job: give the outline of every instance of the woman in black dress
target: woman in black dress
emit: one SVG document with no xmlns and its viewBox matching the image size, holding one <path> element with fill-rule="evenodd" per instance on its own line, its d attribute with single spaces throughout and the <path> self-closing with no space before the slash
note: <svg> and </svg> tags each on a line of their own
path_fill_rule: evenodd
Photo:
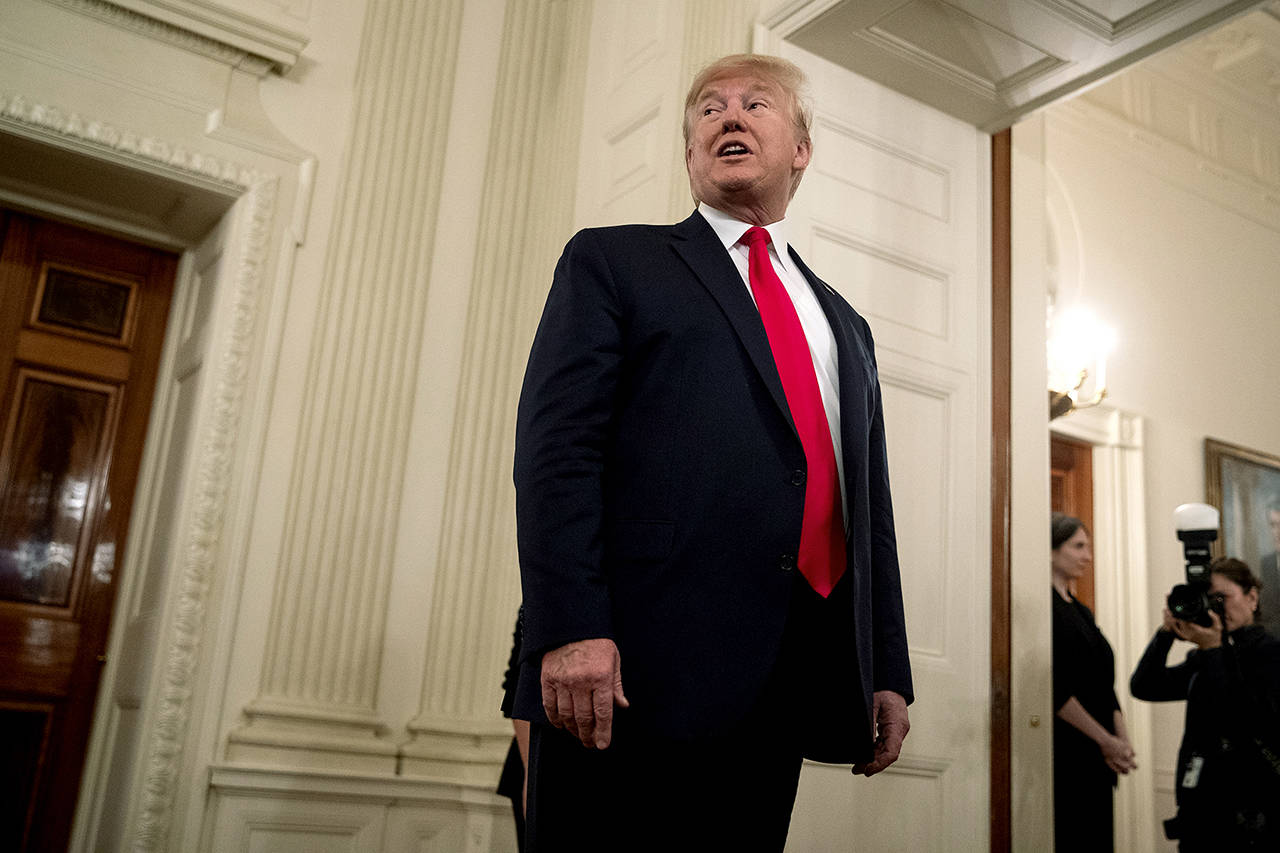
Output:
<svg viewBox="0 0 1280 853">
<path fill-rule="evenodd" d="M 1089 533 L 1079 519 L 1056 512 L 1052 518 L 1052 552 L 1054 740 L 1055 839 L 1057 851 L 1113 851 L 1113 791 L 1117 777 L 1137 767 L 1114 689 L 1114 657 L 1111 647 L 1095 623 L 1092 612 L 1072 595 L 1072 586 L 1092 560 Z"/>
</svg>

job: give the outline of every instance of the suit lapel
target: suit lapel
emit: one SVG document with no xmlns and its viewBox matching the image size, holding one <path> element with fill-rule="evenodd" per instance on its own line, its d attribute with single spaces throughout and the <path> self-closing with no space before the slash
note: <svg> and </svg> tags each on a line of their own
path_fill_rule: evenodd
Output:
<svg viewBox="0 0 1280 853">
<path fill-rule="evenodd" d="M 778 407 L 794 433 L 795 428 L 760 315 L 748 293 L 737 270 L 712 228 L 701 215 L 696 212 L 673 228 L 673 247 L 720 306 Z"/>
<path fill-rule="evenodd" d="M 871 394 L 871 371 L 872 358 L 861 335 L 853 324 L 853 312 L 842 305 L 842 300 L 835 291 L 808 268 L 793 247 L 789 247 L 792 258 L 808 280 L 826 316 L 836 342 L 839 383 L 841 444 L 845 463 L 846 490 L 852 501 L 859 497 L 852 484 L 859 482 L 859 469 L 867 454 L 858 448 L 865 448 L 873 400 Z"/>
</svg>

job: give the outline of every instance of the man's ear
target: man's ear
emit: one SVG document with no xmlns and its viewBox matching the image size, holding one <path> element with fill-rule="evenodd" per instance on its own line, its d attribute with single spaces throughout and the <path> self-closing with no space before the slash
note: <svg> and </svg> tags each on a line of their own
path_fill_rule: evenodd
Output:
<svg viewBox="0 0 1280 853">
<path fill-rule="evenodd" d="M 810 140 L 806 138 L 798 142 L 796 152 L 792 166 L 793 170 L 802 171 L 807 168 L 811 159 L 812 146 Z"/>
</svg>

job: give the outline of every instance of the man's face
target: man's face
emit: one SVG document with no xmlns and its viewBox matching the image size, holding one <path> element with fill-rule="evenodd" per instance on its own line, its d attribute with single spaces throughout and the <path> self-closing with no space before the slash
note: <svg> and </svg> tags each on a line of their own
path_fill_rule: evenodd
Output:
<svg viewBox="0 0 1280 853">
<path fill-rule="evenodd" d="M 1268 521 L 1275 549 L 1280 552 L 1280 511 L 1270 510 L 1268 513 Z"/>
<path fill-rule="evenodd" d="M 789 113 L 789 103 L 778 85 L 748 76 L 730 76 L 708 82 L 695 102 L 686 159 L 693 194 L 697 199 L 725 212 L 736 214 L 745 209 L 767 213 L 768 222 L 782 217 L 790 198 L 793 175 L 809 165 L 810 142 L 798 139 Z"/>
</svg>

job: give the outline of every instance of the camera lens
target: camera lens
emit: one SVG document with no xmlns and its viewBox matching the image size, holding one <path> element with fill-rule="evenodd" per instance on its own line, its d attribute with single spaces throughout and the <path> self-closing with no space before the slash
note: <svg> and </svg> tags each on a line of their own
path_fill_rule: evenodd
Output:
<svg viewBox="0 0 1280 853">
<path fill-rule="evenodd" d="M 1187 585 L 1178 585 L 1171 590 L 1167 602 L 1170 610 L 1175 617 L 1182 619 L 1191 619 L 1198 614 L 1201 608 L 1202 597 L 1197 590 Z"/>
<path fill-rule="evenodd" d="M 1210 604 L 1204 585 L 1180 584 L 1173 587 L 1167 598 L 1167 605 L 1170 611 L 1176 618 L 1198 624 L 1207 627 L 1213 624 L 1210 615 Z"/>
</svg>

